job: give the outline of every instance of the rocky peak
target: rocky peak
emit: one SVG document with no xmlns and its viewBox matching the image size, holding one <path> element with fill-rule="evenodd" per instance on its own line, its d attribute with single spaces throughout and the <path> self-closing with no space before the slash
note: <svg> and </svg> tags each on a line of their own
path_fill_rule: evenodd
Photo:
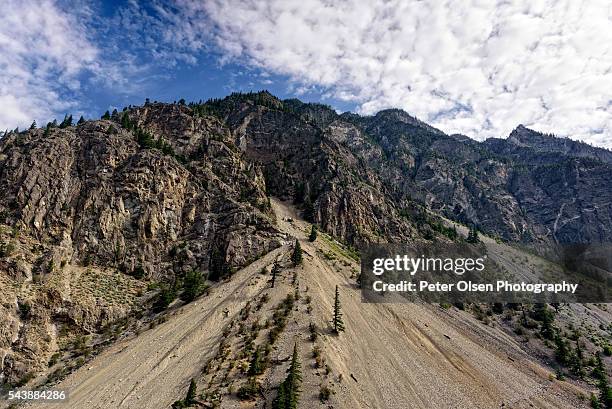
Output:
<svg viewBox="0 0 612 409">
<path fill-rule="evenodd" d="M 539 132 L 528 128 L 521 124 L 510 133 L 507 142 L 520 147 L 525 147 L 534 149 L 539 152 L 548 153 L 558 153 L 570 156 L 596 159 L 608 163 L 612 163 L 612 151 L 606 149 L 591 146 L 583 142 L 572 140 L 568 138 L 560 138 L 553 135 Z"/>
</svg>

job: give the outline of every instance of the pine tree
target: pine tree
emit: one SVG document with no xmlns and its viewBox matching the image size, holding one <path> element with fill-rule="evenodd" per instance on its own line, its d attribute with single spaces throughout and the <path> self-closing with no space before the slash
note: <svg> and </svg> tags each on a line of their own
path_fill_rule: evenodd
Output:
<svg viewBox="0 0 612 409">
<path fill-rule="evenodd" d="M 288 375 L 280 386 L 279 386 L 277 398 L 273 402 L 272 409 L 296 409 L 298 405 L 300 392 L 301 392 L 300 387 L 302 379 L 301 372 L 301 365 L 299 361 L 299 357 L 297 347 L 297 342 L 294 346 L 291 363 L 287 371 Z"/>
<path fill-rule="evenodd" d="M 310 242 L 314 242 L 317 238 L 317 234 L 318 234 L 316 225 L 313 224 L 311 227 L 311 231 L 309 236 L 309 240 Z"/>
<path fill-rule="evenodd" d="M 249 366 L 248 375 L 252 376 L 261 374 L 264 370 L 264 366 L 263 357 L 261 351 L 259 347 L 257 347 L 252 355 L 251 361 Z"/>
<path fill-rule="evenodd" d="M 478 231 L 476 227 L 473 224 L 470 228 L 466 241 L 469 243 L 474 243 L 472 244 L 479 243 L 480 241 L 478 235 Z"/>
<path fill-rule="evenodd" d="M 294 266 L 297 266 L 301 264 L 303 260 L 302 251 L 301 246 L 298 240 L 296 239 L 293 253 L 291 257 L 292 263 L 293 261 Z"/>
<path fill-rule="evenodd" d="M 184 281 L 184 289 L 183 293 L 181 297 L 184 301 L 189 302 L 193 300 L 201 294 L 202 289 L 204 282 L 202 274 L 200 271 L 194 270 L 186 274 Z"/>
<path fill-rule="evenodd" d="M 333 331 L 337 334 L 345 330 L 344 324 L 342 319 L 341 306 L 339 296 L 339 291 L 338 286 L 336 286 L 334 306 L 333 320 L 332 321 L 333 327 Z"/>
<path fill-rule="evenodd" d="M 569 351 L 567 343 L 562 337 L 561 335 L 557 333 L 554 339 L 555 345 L 555 353 L 557 361 L 563 365 L 567 365 L 569 360 Z"/>
<path fill-rule="evenodd" d="M 66 114 L 63 121 L 60 123 L 59 128 L 66 128 L 72 126 L 73 122 L 73 120 L 72 115 L 70 115 Z"/>
<path fill-rule="evenodd" d="M 535 318 L 542 322 L 540 329 L 541 335 L 546 339 L 553 340 L 555 335 L 553 326 L 554 318 L 551 312 L 548 308 L 547 305 L 542 303 L 535 306 Z"/>
<path fill-rule="evenodd" d="M 599 395 L 599 399 L 596 398 L 595 401 L 598 405 L 597 407 L 604 409 L 612 409 L 612 389 L 608 382 L 608 377 L 603 362 L 599 353 L 597 353 L 596 358 L 596 365 L 593 371 L 593 375 L 598 381 Z"/>
<path fill-rule="evenodd" d="M 280 267 L 277 260 L 275 260 L 271 272 L 272 276 L 271 283 L 271 288 L 274 288 L 276 279 L 277 276 L 280 271 Z"/>
<path fill-rule="evenodd" d="M 83 116 L 80 116 L 79 121 L 78 119 L 77 125 L 81 125 L 81 124 L 85 123 L 85 120 Z"/>
<path fill-rule="evenodd" d="M 105 120 L 109 120 L 110 118 L 110 113 L 108 110 L 102 115 L 101 119 Z"/>
<path fill-rule="evenodd" d="M 128 130 L 129 130 L 133 129 L 132 124 L 130 120 L 129 116 L 127 112 L 124 112 L 121 118 L 121 121 L 122 127 Z"/>
<path fill-rule="evenodd" d="M 36 129 L 37 127 L 36 121 L 34 120 L 31 125 L 29 129 L 32 130 Z"/>
<path fill-rule="evenodd" d="M 185 400 L 185 404 L 189 406 L 193 405 L 197 402 L 196 399 L 196 392 L 197 392 L 196 388 L 196 383 L 194 379 L 192 378 L 189 386 Z"/>
</svg>

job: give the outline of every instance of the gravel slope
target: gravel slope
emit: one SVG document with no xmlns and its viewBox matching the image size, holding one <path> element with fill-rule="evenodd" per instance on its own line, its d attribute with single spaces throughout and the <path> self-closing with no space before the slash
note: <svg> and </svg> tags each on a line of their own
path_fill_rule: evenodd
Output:
<svg viewBox="0 0 612 409">
<path fill-rule="evenodd" d="M 287 355 L 294 341 L 298 342 L 302 358 L 304 382 L 300 407 L 369 408 L 587 408 L 587 402 L 578 400 L 578 394 L 589 394 L 568 383 L 548 380 L 549 372 L 535 363 L 504 333 L 457 311 L 445 311 L 436 306 L 416 304 L 364 304 L 350 274 L 359 267 L 355 262 L 343 256 L 336 246 L 320 237 L 314 244 L 305 240 L 309 225 L 298 218 L 293 208 L 278 201 L 273 201 L 280 229 L 301 240 L 304 251 L 304 264 L 299 269 L 300 289 L 307 288 L 312 300 L 313 313 L 307 314 L 298 307 L 274 355 Z M 50 408 L 168 408 L 177 399 L 183 397 L 189 381 L 216 352 L 227 320 L 222 312 L 227 307 L 234 318 L 244 303 L 260 294 L 267 284 L 258 273 L 290 248 L 286 244 L 235 274 L 231 281 L 215 288 L 210 295 L 179 309 L 168 321 L 129 340 L 117 344 L 71 375 L 58 387 L 69 390 L 71 400 L 61 405 L 39 404 L 31 407 Z M 318 341 L 333 374 L 325 379 L 335 392 L 329 403 L 322 405 L 318 400 L 319 386 L 322 382 L 321 372 L 313 367 L 307 326 L 310 321 L 316 322 L 322 333 Z M 346 331 L 339 338 L 328 332 L 335 285 L 340 287 Z M 275 396 L 273 388 L 284 375 L 284 367 L 271 368 L 262 377 L 267 402 Z M 263 407 L 263 402 L 240 403 L 236 398 L 227 398 L 221 407 Z M 335 253 L 335 261 L 320 255 L 324 253 Z M 278 286 L 278 297 L 285 294 L 282 286 Z"/>
</svg>

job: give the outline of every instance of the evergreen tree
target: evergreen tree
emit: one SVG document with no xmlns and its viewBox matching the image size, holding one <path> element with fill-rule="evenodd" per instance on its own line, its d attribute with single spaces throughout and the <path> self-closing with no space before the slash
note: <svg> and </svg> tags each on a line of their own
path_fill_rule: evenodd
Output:
<svg viewBox="0 0 612 409">
<path fill-rule="evenodd" d="M 581 378 L 584 376 L 583 361 L 584 357 L 579 337 L 576 341 L 576 347 L 572 354 L 570 352 L 570 359 L 571 369 L 574 374 Z"/>
<path fill-rule="evenodd" d="M 563 365 L 567 365 L 569 361 L 569 352 L 567 341 L 564 340 L 561 335 L 557 333 L 554 339 L 555 345 L 555 353 L 557 361 Z"/>
<path fill-rule="evenodd" d="M 292 261 L 294 266 L 297 266 L 301 264 L 303 260 L 302 251 L 301 246 L 298 240 L 296 239 L 292 256 L 291 255 L 291 259 Z"/>
<path fill-rule="evenodd" d="M 201 294 L 202 289 L 204 282 L 202 274 L 200 271 L 195 271 L 195 270 L 186 274 L 184 281 L 184 289 L 183 293 L 181 297 L 184 301 L 189 302 L 193 300 Z"/>
<path fill-rule="evenodd" d="M 34 120 L 31 125 L 29 129 L 32 130 L 36 129 L 37 127 L 36 121 Z"/>
<path fill-rule="evenodd" d="M 280 267 L 278 262 L 279 261 L 275 260 L 271 272 L 272 276 L 271 283 L 271 288 L 274 288 L 276 279 L 277 276 L 280 271 Z"/>
<path fill-rule="evenodd" d="M 174 286 L 170 286 L 165 284 L 162 284 L 160 292 L 154 305 L 154 311 L 162 311 L 168 307 L 176 297 L 176 291 Z"/>
<path fill-rule="evenodd" d="M 81 124 L 85 123 L 85 120 L 83 116 L 80 116 L 79 121 L 78 119 L 77 125 L 81 125 Z"/>
<path fill-rule="evenodd" d="M 101 119 L 105 120 L 109 120 L 110 118 L 110 112 L 107 110 L 101 117 Z"/>
<path fill-rule="evenodd" d="M 318 234 L 316 225 L 313 224 L 311 227 L 311 231 L 309 236 L 309 240 L 310 242 L 314 242 L 317 238 L 317 234 Z"/>
<path fill-rule="evenodd" d="M 197 388 L 195 380 L 192 378 L 189 386 L 185 400 L 186 405 L 190 406 L 195 404 L 197 402 L 196 400 L 196 396 Z"/>
<path fill-rule="evenodd" d="M 478 231 L 476 227 L 473 225 L 471 225 L 469 231 L 466 241 L 469 243 L 474 243 L 472 244 L 479 243 L 480 241 L 478 235 Z"/>
<path fill-rule="evenodd" d="M 612 389 L 609 384 L 607 374 L 603 362 L 599 353 L 597 353 L 596 358 L 596 365 L 593 371 L 593 376 L 598 379 L 599 399 L 595 399 L 595 400 L 601 409 L 612 409 Z"/>
<path fill-rule="evenodd" d="M 337 285 L 336 287 L 335 294 L 334 309 L 332 323 L 333 327 L 333 331 L 337 334 L 345 330 L 344 324 L 342 319 L 341 306 L 339 296 L 339 290 Z"/>
<path fill-rule="evenodd" d="M 302 379 L 301 372 L 301 366 L 299 359 L 297 347 L 297 342 L 294 346 L 291 363 L 287 371 L 288 375 L 281 385 L 279 386 L 277 398 L 273 402 L 272 409 L 296 409 L 298 405 L 300 392 L 301 392 L 300 387 Z"/>
<path fill-rule="evenodd" d="M 50 136 L 52 127 L 48 124 L 44 131 L 43 136 L 46 137 Z"/>
<path fill-rule="evenodd" d="M 249 366 L 248 375 L 251 376 L 262 374 L 265 368 L 263 358 L 261 351 L 259 347 L 257 347 L 252 355 L 251 361 Z"/>
<path fill-rule="evenodd" d="M 537 304 L 534 311 L 535 317 L 537 320 L 541 321 L 540 334 L 546 339 L 553 340 L 555 335 L 553 326 L 554 318 L 551 312 L 548 308 L 546 304 Z"/>
<path fill-rule="evenodd" d="M 132 130 L 133 129 L 132 124 L 129 118 L 129 116 L 127 112 L 126 112 L 122 115 L 121 120 L 122 127 L 128 130 Z"/>
<path fill-rule="evenodd" d="M 63 121 L 60 123 L 59 128 L 65 128 L 69 127 L 73 125 L 73 120 L 72 115 L 70 115 L 66 114 Z"/>
</svg>

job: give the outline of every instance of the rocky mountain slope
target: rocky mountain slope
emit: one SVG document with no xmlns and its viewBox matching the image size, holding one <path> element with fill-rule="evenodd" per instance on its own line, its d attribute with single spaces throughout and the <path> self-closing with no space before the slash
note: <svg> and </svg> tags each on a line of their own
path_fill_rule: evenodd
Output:
<svg viewBox="0 0 612 409">
<path fill-rule="evenodd" d="M 276 387 L 284 377 L 292 347 L 297 343 L 302 364 L 302 390 L 299 407 L 372 408 L 418 408 L 586 408 L 588 390 L 570 383 L 553 380 L 551 372 L 538 364 L 523 351 L 515 340 L 495 326 L 486 325 L 470 317 L 468 313 L 430 305 L 410 304 L 363 304 L 354 278 L 359 265 L 341 244 L 323 234 L 314 244 L 307 240 L 310 224 L 300 220 L 296 210 L 285 202 L 273 201 L 280 231 L 300 240 L 304 251 L 304 263 L 296 268 L 291 265 L 291 241 L 238 272 L 229 283 L 213 287 L 210 294 L 186 306 L 170 310 L 167 321 L 117 344 L 86 364 L 57 387 L 70 390 L 70 402 L 55 405 L 43 404 L 34 407 L 107 408 L 167 408 L 184 396 L 192 378 L 196 381 L 199 403 L 193 407 L 266 408 L 276 395 Z M 258 347 L 269 352 L 267 368 L 257 379 L 263 388 L 250 399 L 240 400 L 235 394 L 250 379 L 247 373 L 251 354 Z M 333 306 L 333 290 L 337 284 L 340 290 L 346 332 L 338 336 L 330 332 L 329 323 Z M 286 304 L 287 296 L 292 299 L 285 325 L 276 339 L 270 336 L 277 324 L 279 307 Z M 269 272 L 276 260 L 282 269 L 272 289 Z M 330 396 L 322 401 L 321 390 L 330 390 Z M 317 334 L 313 341 L 313 324 Z"/>
<path fill-rule="evenodd" d="M 612 169 L 608 151 L 572 144 L 519 127 L 509 139 L 477 142 L 458 135 L 447 135 L 400 110 L 387 110 L 370 117 L 337 113 L 325 105 L 280 100 L 266 92 L 251 94 L 233 94 L 225 99 L 189 104 L 148 103 L 109 114 L 98 120 L 9 133 L 0 140 L 0 378 L 2 386 L 53 384 L 117 341 L 169 318 L 159 310 L 188 301 L 188 284 L 195 279 L 226 288 L 233 273 L 286 245 L 293 230 L 274 212 L 270 201 L 275 197 L 293 203 L 307 222 L 315 223 L 350 252 L 364 243 L 456 240 L 458 235 L 445 218 L 474 226 L 494 238 L 541 247 L 550 243 L 609 242 L 612 237 Z M 156 368 L 142 367 L 153 374 L 171 361 L 166 360 Z M 163 399 L 175 398 L 176 391 L 165 390 Z M 187 367 L 176 366 L 175 372 L 188 373 Z M 213 310 L 226 306 L 205 304 Z M 437 320 L 427 312 L 424 320 Z M 457 399 L 471 399 L 458 392 Z M 313 247 L 310 251 L 329 251 Z"/>
</svg>

